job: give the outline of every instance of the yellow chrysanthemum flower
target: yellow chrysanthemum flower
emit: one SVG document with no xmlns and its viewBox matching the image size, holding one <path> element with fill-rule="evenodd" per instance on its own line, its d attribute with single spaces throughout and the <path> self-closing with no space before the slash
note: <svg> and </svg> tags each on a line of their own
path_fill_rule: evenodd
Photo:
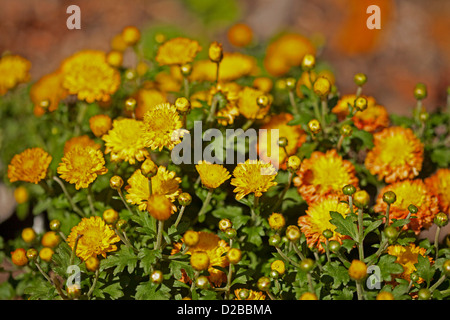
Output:
<svg viewBox="0 0 450 320">
<path fill-rule="evenodd" d="M 111 161 L 115 162 L 126 161 L 133 165 L 136 161 L 144 161 L 149 155 L 149 153 L 145 146 L 143 135 L 144 124 L 138 120 L 126 118 L 122 119 L 114 120 L 112 129 L 106 134 L 101 137 L 105 142 L 106 149 L 105 150 L 105 154 L 111 153 Z"/>
<path fill-rule="evenodd" d="M 431 176 L 424 181 L 431 193 L 435 195 L 438 199 L 440 211 L 442 211 L 448 214 L 450 213 L 450 169 L 446 168 L 439 169 Z"/>
<path fill-rule="evenodd" d="M 111 129 L 112 125 L 112 119 L 107 115 L 103 114 L 100 114 L 93 116 L 89 119 L 89 123 L 91 131 L 93 132 L 96 137 L 101 137 L 105 134 Z"/>
<path fill-rule="evenodd" d="M 105 166 L 105 160 L 102 152 L 91 147 L 84 148 L 79 146 L 76 146 L 64 155 L 57 169 L 57 171 L 61 178 L 72 184 L 75 184 L 75 188 L 78 190 L 81 188 L 86 188 L 100 175 L 106 174 L 108 170 Z"/>
<path fill-rule="evenodd" d="M 235 200 L 239 200 L 250 193 L 254 193 L 255 197 L 261 197 L 263 192 L 265 192 L 271 187 L 278 184 L 274 180 L 276 176 L 276 170 L 273 165 L 264 162 L 260 160 L 252 160 L 248 159 L 243 163 L 238 164 L 233 172 L 233 177 L 230 184 L 236 187 L 233 191 L 236 193 Z"/>
<path fill-rule="evenodd" d="M 64 60 L 61 66 L 61 70 L 63 75 L 63 87 L 67 89 L 70 94 L 77 95 L 79 100 L 84 100 L 89 103 L 96 101 L 109 101 L 111 95 L 116 92 L 120 84 L 120 75 L 118 71 L 107 63 L 105 53 L 97 50 L 83 50 L 76 53 L 70 57 Z"/>
<path fill-rule="evenodd" d="M 411 129 L 400 127 L 391 127 L 385 129 L 380 132 L 374 134 L 374 148 L 368 152 L 365 161 L 365 166 L 372 174 L 377 176 L 380 180 L 384 179 L 386 183 L 392 183 L 401 180 L 408 179 L 412 179 L 419 175 L 422 168 L 424 148 L 423 143 L 416 137 Z"/>
<path fill-rule="evenodd" d="M 50 112 L 57 110 L 60 101 L 67 97 L 67 92 L 62 86 L 62 80 L 63 80 L 61 72 L 58 69 L 58 71 L 48 74 L 44 76 L 31 86 L 30 91 L 30 98 L 36 108 L 42 108 L 42 102 L 46 101 L 49 105 L 45 109 Z"/>
<path fill-rule="evenodd" d="M 284 148 L 280 147 L 278 148 L 279 160 L 271 163 L 276 167 L 285 169 L 286 165 L 285 162 L 288 156 L 295 154 L 298 148 L 306 141 L 307 135 L 300 125 L 288 125 L 288 122 L 292 120 L 293 116 L 288 113 L 281 113 L 276 115 L 271 116 L 269 121 L 263 125 L 262 125 L 260 129 L 264 129 L 268 132 L 260 131 L 259 135 L 258 154 L 260 155 L 261 159 L 267 162 L 270 160 L 271 134 L 271 130 L 278 130 L 278 136 L 286 138 L 288 143 Z M 260 142 L 262 141 L 267 141 L 265 145 Z"/>
<path fill-rule="evenodd" d="M 198 42 L 194 40 L 182 37 L 177 37 L 167 41 L 159 47 L 155 60 L 161 65 L 181 65 L 192 62 L 196 56 L 198 52 L 202 49 Z"/>
<path fill-rule="evenodd" d="M 285 226 L 286 222 L 286 221 L 283 215 L 279 213 L 275 213 L 275 212 L 269 216 L 268 221 L 270 228 L 275 230 L 279 230 L 283 228 Z"/>
<path fill-rule="evenodd" d="M 235 300 L 264 300 L 266 299 L 266 295 L 262 292 L 260 291 L 256 291 L 248 289 L 244 289 L 240 288 L 239 289 L 235 289 L 234 293 L 235 297 Z M 248 292 L 248 298 L 244 299 L 241 298 L 241 291 L 244 291 L 242 290 L 247 290 Z"/>
<path fill-rule="evenodd" d="M 94 216 L 89 218 L 83 218 L 77 225 L 73 227 L 66 241 L 73 250 L 78 236 L 81 236 L 78 241 L 76 249 L 76 256 L 85 261 L 91 257 L 96 257 L 100 255 L 106 258 L 106 254 L 117 250 L 115 243 L 119 242 L 120 238 L 115 233 L 110 226 L 106 224 L 102 217 Z"/>
<path fill-rule="evenodd" d="M 144 114 L 144 119 L 143 138 L 146 146 L 153 150 L 158 149 L 160 151 L 165 147 L 172 150 L 175 145 L 181 141 L 174 138 L 174 132 L 179 131 L 182 127 L 182 122 L 175 106 L 168 103 L 163 103 L 155 106 Z"/>
<path fill-rule="evenodd" d="M 266 94 L 262 91 L 258 90 L 251 87 L 244 87 L 239 93 L 239 99 L 237 103 L 239 110 L 240 114 L 242 114 L 245 118 L 250 119 L 263 119 L 267 114 L 270 108 L 270 103 L 264 107 L 260 107 L 257 103 L 257 98 Z"/>
<path fill-rule="evenodd" d="M 345 185 L 350 184 L 358 187 L 358 179 L 353 164 L 349 161 L 342 158 L 334 148 L 324 153 L 317 151 L 313 152 L 309 159 L 304 159 L 298 172 L 298 176 L 295 177 L 293 181 L 299 192 L 306 202 L 311 203 L 318 201 L 321 198 L 331 195 L 336 195 L 345 199 L 342 189 Z"/>
<path fill-rule="evenodd" d="M 163 165 L 158 168 L 157 174 L 151 177 L 152 194 L 165 195 L 170 201 L 174 202 L 178 195 L 180 194 L 181 190 L 179 186 L 181 182 L 181 178 L 176 177 L 176 173 L 172 171 L 168 171 Z M 147 203 L 150 196 L 150 192 L 148 180 L 142 173 L 140 169 L 137 169 L 127 181 L 128 185 L 124 189 L 128 192 L 125 196 L 128 203 L 138 205 L 139 210 L 143 211 L 147 210 Z M 173 211 L 176 212 L 176 206 L 173 206 Z"/>
<path fill-rule="evenodd" d="M 15 87 L 19 84 L 29 81 L 30 77 L 29 71 L 31 67 L 31 63 L 26 59 L 18 55 L 6 55 L 0 58 L 0 96 L 4 95 L 9 90 Z"/>
<path fill-rule="evenodd" d="M 74 148 L 78 146 L 84 148 L 90 147 L 95 149 L 98 150 L 101 148 L 101 145 L 97 143 L 93 140 L 87 135 L 84 135 L 80 136 L 74 137 L 66 141 L 63 151 L 65 155 L 66 154 Z"/>
<path fill-rule="evenodd" d="M 204 160 L 196 164 L 196 169 L 200 176 L 201 181 L 204 186 L 209 189 L 213 189 L 217 188 L 227 180 L 230 178 L 229 171 L 220 164 L 212 164 Z"/>
<path fill-rule="evenodd" d="M 33 183 L 37 184 L 40 181 L 46 177 L 48 168 L 51 162 L 52 158 L 50 155 L 41 148 L 29 148 L 20 153 L 15 155 L 8 166 L 8 177 L 10 182 L 21 181 Z"/>
<path fill-rule="evenodd" d="M 418 208 L 418 212 L 414 214 L 417 218 L 411 220 L 411 221 L 405 228 L 410 228 L 417 234 L 424 228 L 429 228 L 433 222 L 434 217 L 439 211 L 438 198 L 430 192 L 423 181 L 419 179 L 414 180 L 407 180 L 401 181 L 388 185 L 380 190 L 374 209 L 375 211 L 385 213 L 387 204 L 383 200 L 383 194 L 388 191 L 394 192 L 396 196 L 396 201 L 390 205 L 390 219 L 405 219 L 409 213 L 408 206 L 412 204 Z"/>
<path fill-rule="evenodd" d="M 257 70 L 256 60 L 252 57 L 238 52 L 232 53 L 225 53 L 219 67 L 219 82 L 228 82 L 236 80 L 243 77 L 255 74 Z M 192 81 L 208 81 L 213 82 L 216 80 L 217 64 L 209 60 L 201 60 L 195 63 L 194 64 L 192 72 L 189 78 Z"/>
<path fill-rule="evenodd" d="M 349 104 L 354 107 L 355 102 L 357 97 L 356 98 L 356 94 L 347 94 L 340 97 L 336 104 L 331 111 L 338 116 L 338 119 L 342 121 L 343 120 L 349 115 Z M 376 100 L 371 96 L 361 96 L 366 99 L 367 103 L 367 109 L 372 108 L 377 105 L 376 104 Z M 361 114 L 361 111 L 356 112 Z"/>
<path fill-rule="evenodd" d="M 199 240 L 195 246 L 189 247 L 186 253 L 190 255 L 195 252 L 206 252 L 209 258 L 209 266 L 207 270 L 209 273 L 208 280 L 215 286 L 219 286 L 226 281 L 226 274 L 218 269 L 214 268 L 214 266 L 225 268 L 227 267 L 229 263 L 225 254 L 231 249 L 226 241 L 222 240 L 214 233 L 200 231 L 202 232 L 198 232 Z M 182 246 L 182 243 L 175 243 L 172 250 L 172 254 L 179 252 Z M 184 272 L 183 277 L 180 281 L 187 282 L 191 281 Z"/>
<path fill-rule="evenodd" d="M 427 258 L 432 262 L 434 262 L 432 258 L 426 255 L 426 249 L 421 247 L 416 246 L 416 245 L 412 243 L 407 246 L 393 245 L 388 247 L 387 252 L 390 255 L 397 257 L 396 263 L 398 263 L 403 267 L 404 271 L 398 277 L 402 278 L 410 282 L 410 275 L 417 270 L 415 265 L 418 261 L 418 256 L 421 255 Z M 418 283 L 422 283 L 424 280 L 421 278 L 419 278 Z"/>
<path fill-rule="evenodd" d="M 320 252 L 324 252 L 324 248 L 322 244 L 326 242 L 326 238 L 323 236 L 323 232 L 328 229 L 332 231 L 334 235 L 328 240 L 335 240 L 341 243 L 345 237 L 335 231 L 336 227 L 330 222 L 331 217 L 330 215 L 330 211 L 338 212 L 345 217 L 350 211 L 349 203 L 341 202 L 336 196 L 330 196 L 313 203 L 309 205 L 308 209 L 306 211 L 306 215 L 300 216 L 298 220 L 298 224 L 301 229 L 302 233 L 304 233 L 306 237 L 308 246 L 312 248 L 318 248 Z"/>
</svg>

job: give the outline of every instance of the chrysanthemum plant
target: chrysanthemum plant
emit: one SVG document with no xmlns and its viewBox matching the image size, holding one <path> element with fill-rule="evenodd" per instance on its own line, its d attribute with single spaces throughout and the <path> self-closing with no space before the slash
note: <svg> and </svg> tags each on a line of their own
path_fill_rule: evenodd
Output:
<svg viewBox="0 0 450 320">
<path fill-rule="evenodd" d="M 382 94 L 375 98 L 367 95 L 363 85 L 370 80 L 363 74 L 355 74 L 355 92 L 340 92 L 330 71 L 317 59 L 314 47 L 302 36 L 280 35 L 265 53 L 263 44 L 251 48 L 251 32 L 244 43 L 230 39 L 237 52 L 225 52 L 220 42 L 200 44 L 197 40 L 170 34 L 143 33 L 130 26 L 112 40 L 110 53 L 86 49 L 64 60 L 58 70 L 28 87 L 27 68 L 7 67 L 16 61 L 5 56 L 0 59 L 0 93 L 1 148 L 5 183 L 15 189 L 17 215 L 23 219 L 29 214 L 42 217 L 46 226 L 17 230 L 17 238 L 0 240 L 0 258 L 9 277 L 1 285 L 0 298 L 53 299 L 97 299 L 320 300 L 448 299 L 450 295 L 450 240 L 441 233 L 448 221 L 450 185 L 449 125 L 450 91 L 447 106 L 426 112 L 426 87 L 420 83 L 413 92 L 417 102 L 410 117 L 386 113 Z M 203 139 L 204 132 L 214 127 L 224 134 L 227 129 L 278 129 L 279 159 L 270 162 L 265 158 L 247 159 L 253 145 L 226 144 Z M 171 152 L 187 138 L 200 139 L 202 155 L 212 155 L 218 164 L 202 158 L 175 165 Z M 242 163 L 224 161 L 229 147 L 248 156 Z M 135 58 L 131 65 L 122 64 L 125 51 Z M 200 137 L 195 137 L 194 125 L 197 120 L 203 124 Z M 421 232 L 434 229 L 430 238 L 420 238 Z M 291 52 L 292 41 L 305 52 Z M 285 70 L 276 70 L 276 66 L 290 66 Z M 269 146 L 259 145 L 257 150 L 267 150 Z"/>
</svg>

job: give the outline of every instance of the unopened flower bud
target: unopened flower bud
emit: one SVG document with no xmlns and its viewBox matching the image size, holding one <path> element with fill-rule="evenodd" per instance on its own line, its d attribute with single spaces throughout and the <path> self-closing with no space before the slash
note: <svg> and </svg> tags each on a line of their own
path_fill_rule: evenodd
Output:
<svg viewBox="0 0 450 320">
<path fill-rule="evenodd" d="M 358 208 L 362 208 L 367 207 L 370 201 L 370 197 L 368 193 L 364 190 L 361 190 L 354 193 L 353 198 L 354 203 Z"/>
<path fill-rule="evenodd" d="M 288 158 L 287 165 L 288 170 L 296 171 L 300 168 L 301 162 L 300 158 L 297 156 L 293 155 Z"/>
<path fill-rule="evenodd" d="M 115 190 L 118 190 L 122 188 L 123 184 L 124 183 L 122 178 L 119 176 L 116 175 L 110 178 L 110 187 Z"/>
<path fill-rule="evenodd" d="M 183 206 L 187 206 L 191 204 L 192 200 L 192 196 L 188 193 L 187 192 L 183 192 L 178 196 L 178 200 L 179 204 Z"/>
<path fill-rule="evenodd" d="M 422 83 L 419 83 L 415 86 L 414 91 L 414 95 L 417 100 L 422 100 L 426 98 L 427 96 L 427 90 L 426 85 Z"/>
<path fill-rule="evenodd" d="M 320 132 L 322 130 L 320 122 L 316 119 L 313 119 L 308 122 L 308 127 L 310 131 L 314 134 L 316 134 Z"/>
<path fill-rule="evenodd" d="M 365 111 L 363 110 L 367 109 L 368 103 L 366 98 L 362 97 L 358 97 L 355 102 L 355 106 L 357 110 L 361 111 Z"/>
<path fill-rule="evenodd" d="M 294 90 L 296 86 L 296 79 L 292 77 L 290 77 L 285 79 L 286 87 L 289 90 Z"/>
<path fill-rule="evenodd" d="M 308 71 L 314 68 L 315 66 L 316 60 L 314 55 L 310 54 L 306 54 L 303 58 L 301 66 L 302 66 L 303 70 Z"/>
<path fill-rule="evenodd" d="M 223 51 L 222 44 L 221 44 L 216 41 L 213 41 L 209 47 L 209 52 L 208 50 L 209 56 L 209 58 L 212 62 L 219 63 L 222 61 L 223 57 Z"/>
<path fill-rule="evenodd" d="M 443 212 L 439 212 L 434 218 L 434 222 L 437 226 L 442 227 L 446 226 L 447 225 L 449 220 L 447 214 L 446 214 Z"/>
<path fill-rule="evenodd" d="M 319 77 L 315 82 L 313 86 L 313 89 L 316 94 L 320 97 L 326 97 L 330 92 L 331 88 L 331 84 L 330 82 L 327 78 L 323 77 Z"/>
<path fill-rule="evenodd" d="M 356 85 L 361 86 L 363 86 L 367 81 L 367 76 L 363 73 L 357 73 L 354 77 L 354 81 Z"/>
<path fill-rule="evenodd" d="M 190 102 L 187 98 L 183 97 L 178 97 L 175 102 L 175 106 L 179 112 L 184 113 L 188 112 L 189 111 L 191 106 Z"/>
</svg>

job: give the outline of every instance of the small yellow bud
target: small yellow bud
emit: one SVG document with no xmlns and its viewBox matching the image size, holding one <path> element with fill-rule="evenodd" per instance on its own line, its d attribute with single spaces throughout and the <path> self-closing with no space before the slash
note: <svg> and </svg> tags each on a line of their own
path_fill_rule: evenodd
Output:
<svg viewBox="0 0 450 320">
<path fill-rule="evenodd" d="M 294 155 L 288 158 L 287 165 L 288 170 L 296 171 L 300 168 L 301 162 L 300 158 L 298 156 Z"/>
<path fill-rule="evenodd" d="M 286 78 L 286 86 L 288 90 L 294 90 L 296 86 L 296 79 L 292 77 L 288 77 L 290 78 Z"/>
<path fill-rule="evenodd" d="M 224 232 L 228 229 L 232 227 L 232 222 L 228 219 L 221 219 L 219 222 L 219 229 Z"/>
<path fill-rule="evenodd" d="M 186 231 L 183 237 L 183 240 L 186 245 L 190 247 L 196 246 L 198 244 L 199 240 L 199 236 L 198 232 L 191 230 L 187 230 L 189 231 Z"/>
<path fill-rule="evenodd" d="M 169 219 L 172 214 L 172 204 L 170 200 L 164 195 L 152 194 L 149 199 L 147 205 L 147 210 L 151 216 L 160 221 L 164 221 L 168 219 Z"/>
<path fill-rule="evenodd" d="M 177 109 L 180 113 L 185 113 L 189 111 L 191 106 L 190 102 L 187 98 L 183 97 L 176 98 L 175 105 Z"/>
<path fill-rule="evenodd" d="M 137 102 L 135 98 L 131 97 L 129 98 L 127 98 L 125 102 L 125 107 L 126 111 L 132 111 L 136 108 Z"/>
<path fill-rule="evenodd" d="M 140 40 L 141 36 L 139 29 L 133 26 L 126 26 L 122 31 L 122 38 L 125 43 L 130 46 L 132 46 L 136 44 Z"/>
<path fill-rule="evenodd" d="M 157 174 L 158 168 L 156 164 L 150 159 L 146 159 L 141 165 L 141 172 L 145 177 L 150 178 Z"/>
<path fill-rule="evenodd" d="M 192 70 L 192 65 L 191 63 L 188 63 L 184 64 L 180 66 L 180 70 L 183 76 L 189 76 L 191 74 Z"/>
<path fill-rule="evenodd" d="M 270 228 L 274 230 L 279 230 L 285 226 L 285 219 L 283 215 L 279 213 L 273 213 L 269 216 L 268 220 Z"/>
<path fill-rule="evenodd" d="M 29 196 L 28 192 L 26 188 L 22 186 L 18 186 L 14 191 L 14 197 L 17 203 L 20 204 L 24 203 L 27 201 L 28 201 Z"/>
<path fill-rule="evenodd" d="M 356 207 L 357 206 L 359 208 L 363 208 L 367 206 L 368 205 L 370 201 L 370 197 L 368 193 L 364 190 L 359 190 L 361 191 L 356 191 L 353 195 L 353 201 Z"/>
<path fill-rule="evenodd" d="M 310 292 L 306 292 L 304 293 L 300 296 L 299 300 L 318 300 L 318 299 L 316 295 L 316 294 Z"/>
<path fill-rule="evenodd" d="M 285 263 L 281 260 L 275 260 L 275 261 L 271 263 L 271 270 L 275 270 L 276 271 L 281 275 L 283 275 L 285 272 Z"/>
<path fill-rule="evenodd" d="M 119 219 L 119 215 L 117 211 L 111 208 L 106 210 L 103 213 L 103 220 L 108 224 L 114 224 Z"/>
<path fill-rule="evenodd" d="M 302 62 L 302 66 L 303 70 L 308 71 L 314 68 L 315 66 L 316 60 L 314 55 L 310 54 L 306 54 L 303 58 Z"/>
<path fill-rule="evenodd" d="M 348 270 L 348 273 L 350 277 L 354 280 L 361 280 L 365 278 L 367 274 L 367 265 L 363 262 L 357 259 L 353 260 Z"/>
<path fill-rule="evenodd" d="M 29 227 L 23 229 L 21 234 L 22 238 L 25 242 L 29 243 L 33 242 L 36 238 L 36 234 L 33 228 Z"/>
<path fill-rule="evenodd" d="M 112 51 L 111 51 L 106 55 L 106 59 L 107 63 L 114 67 L 118 68 L 118 67 L 122 66 L 123 60 L 123 56 L 122 52 L 114 50 Z"/>
<path fill-rule="evenodd" d="M 331 84 L 329 80 L 325 77 L 319 77 L 315 82 L 313 88 L 314 92 L 320 97 L 322 98 L 327 96 L 330 92 L 331 88 Z"/>
<path fill-rule="evenodd" d="M 51 248 L 47 247 L 45 247 L 40 250 L 39 255 L 40 259 L 47 262 L 50 262 L 52 257 L 54 253 L 54 252 Z"/>
<path fill-rule="evenodd" d="M 61 238 L 59 234 L 54 231 L 47 231 L 42 237 L 41 241 L 42 245 L 46 247 L 53 248 L 57 246 L 60 242 Z"/>
<path fill-rule="evenodd" d="M 122 178 L 119 176 L 116 175 L 110 178 L 110 187 L 113 189 L 118 190 L 122 188 L 124 182 Z"/>
<path fill-rule="evenodd" d="M 198 251 L 192 253 L 190 260 L 191 265 L 195 270 L 200 271 L 208 269 L 210 262 L 210 261 L 209 257 L 207 253 L 203 251 Z"/>
<path fill-rule="evenodd" d="M 310 131 L 314 134 L 316 134 L 320 132 L 322 130 L 320 122 L 316 119 L 313 119 L 308 122 L 308 127 Z"/>
<path fill-rule="evenodd" d="M 100 260 L 95 256 L 90 256 L 85 262 L 86 268 L 87 270 L 92 272 L 96 271 L 99 267 L 100 263 Z"/>
<path fill-rule="evenodd" d="M 365 111 L 363 110 L 367 109 L 368 105 L 367 99 L 363 97 L 358 97 L 355 102 L 355 106 L 358 111 Z"/>
<path fill-rule="evenodd" d="M 240 261 L 242 257 L 242 253 L 240 249 L 236 248 L 231 248 L 227 253 L 227 257 L 228 261 L 232 264 L 236 264 Z"/>
<path fill-rule="evenodd" d="M 216 41 L 213 41 L 209 47 L 209 52 L 208 50 L 209 56 L 209 58 L 212 62 L 219 63 L 222 61 L 223 57 L 223 51 L 222 44 Z"/>
</svg>

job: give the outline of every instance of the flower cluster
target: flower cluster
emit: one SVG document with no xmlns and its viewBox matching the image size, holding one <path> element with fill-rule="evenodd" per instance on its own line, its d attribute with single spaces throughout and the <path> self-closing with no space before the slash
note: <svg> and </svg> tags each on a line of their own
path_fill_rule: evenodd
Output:
<svg viewBox="0 0 450 320">
<path fill-rule="evenodd" d="M 441 110 L 428 114 L 422 103 L 427 88 L 419 84 L 413 93 L 418 103 L 412 117 L 393 116 L 383 104 L 383 92 L 376 97 L 365 95 L 366 74 L 355 74 L 355 92 L 340 92 L 333 73 L 320 58 L 320 52 L 306 36 L 293 33 L 280 34 L 268 43 L 256 43 L 251 27 L 239 23 L 227 31 L 228 47 L 216 41 L 206 42 L 182 34 L 144 33 L 130 25 L 112 39 L 109 50 L 81 50 L 63 60 L 57 69 L 31 84 L 29 80 L 30 61 L 16 55 L 4 55 L 0 60 L 0 110 L 19 107 L 15 96 L 21 96 L 31 123 L 32 139 L 18 139 L 6 149 L 5 183 L 15 188 L 18 214 L 44 214 L 50 223 L 44 231 L 25 228 L 17 239 L 0 244 L 4 259 L 10 259 L 14 266 L 31 275 L 20 279 L 21 296 L 31 299 L 144 299 L 329 300 L 444 299 L 450 297 L 450 238 L 442 239 L 450 208 L 449 114 Z M 77 285 L 67 284 L 69 266 L 79 267 L 83 275 Z M 244 134 L 259 131 L 256 142 Z M 423 231 L 434 234 L 430 239 L 420 240 Z M 189 161 L 174 161 L 174 153 Z M 243 133 L 229 138 L 228 131 Z M 210 138 L 211 129 L 220 134 Z M 369 273 L 376 267 L 376 277 Z M 2 117 L 1 121 L 17 121 Z M 203 125 L 198 133 L 197 122 Z"/>
</svg>

